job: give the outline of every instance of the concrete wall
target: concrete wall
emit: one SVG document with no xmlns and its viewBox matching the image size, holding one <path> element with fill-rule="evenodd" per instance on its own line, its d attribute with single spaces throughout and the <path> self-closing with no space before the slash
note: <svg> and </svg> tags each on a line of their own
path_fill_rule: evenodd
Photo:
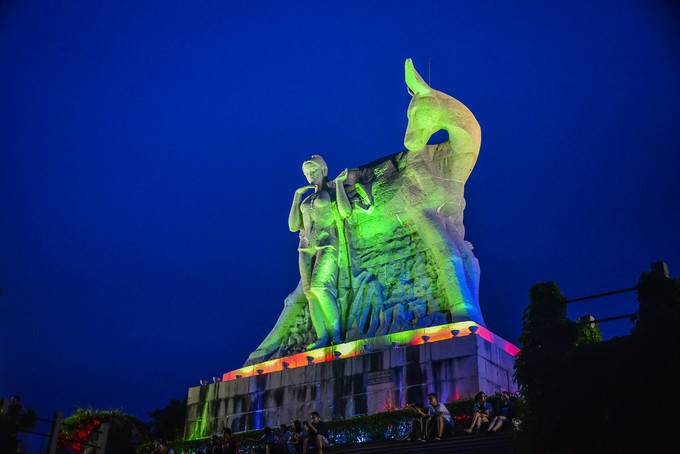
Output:
<svg viewBox="0 0 680 454">
<path fill-rule="evenodd" d="M 427 393 L 436 392 L 443 403 L 473 396 L 480 390 L 490 394 L 500 390 L 516 391 L 516 386 L 512 379 L 514 356 L 476 334 L 418 345 L 407 346 L 249 377 L 226 381 L 189 389 L 185 437 L 202 437 L 220 433 L 225 426 L 236 432 L 259 429 L 284 423 L 289 424 L 295 419 L 308 420 L 312 411 L 318 411 L 324 420 L 341 419 L 384 411 L 390 408 L 399 408 L 418 402 L 427 404 Z"/>
</svg>

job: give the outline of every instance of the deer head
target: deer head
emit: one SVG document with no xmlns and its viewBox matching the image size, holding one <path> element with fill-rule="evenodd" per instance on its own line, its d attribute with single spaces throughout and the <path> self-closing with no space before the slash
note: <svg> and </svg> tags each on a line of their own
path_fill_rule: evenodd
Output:
<svg viewBox="0 0 680 454">
<path fill-rule="evenodd" d="M 412 99 L 409 105 L 407 113 L 408 121 L 407 131 L 405 135 L 404 144 L 408 150 L 415 151 L 422 149 L 427 143 L 432 134 L 443 128 L 440 121 L 441 111 L 438 100 L 433 94 L 434 90 L 429 87 L 415 69 L 411 59 L 407 59 L 405 63 L 405 78 L 409 91 L 412 95 Z"/>
<path fill-rule="evenodd" d="M 473 151 L 478 152 L 481 136 L 478 124 L 471 112 L 461 103 L 449 95 L 433 89 L 425 82 L 415 69 L 411 59 L 407 59 L 405 63 L 405 79 L 412 98 L 407 111 L 408 124 L 404 140 L 405 147 L 411 151 L 417 151 L 425 147 L 430 137 L 436 132 L 445 128 L 449 133 L 450 141 L 453 140 L 456 145 L 463 145 L 467 148 L 477 149 Z"/>
</svg>

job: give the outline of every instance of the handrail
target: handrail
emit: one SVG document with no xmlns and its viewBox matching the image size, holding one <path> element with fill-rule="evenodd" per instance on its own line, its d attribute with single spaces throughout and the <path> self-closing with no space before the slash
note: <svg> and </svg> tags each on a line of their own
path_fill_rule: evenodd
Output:
<svg viewBox="0 0 680 454">
<path fill-rule="evenodd" d="M 603 322 L 620 319 L 627 318 L 629 318 L 636 315 L 636 313 L 625 315 L 611 317 L 595 320 L 589 321 L 591 320 L 586 320 L 578 322 L 576 322 L 580 325 L 585 325 L 595 323 Z"/>
<path fill-rule="evenodd" d="M 566 304 L 579 301 L 601 297 L 608 296 L 621 293 L 637 290 L 637 287 L 609 292 L 578 298 L 565 301 L 565 305 Z"/>
</svg>

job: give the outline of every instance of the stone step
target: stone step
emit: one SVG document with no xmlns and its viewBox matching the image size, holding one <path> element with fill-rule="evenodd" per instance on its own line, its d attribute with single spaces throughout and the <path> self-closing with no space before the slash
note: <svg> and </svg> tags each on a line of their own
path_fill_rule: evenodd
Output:
<svg viewBox="0 0 680 454">
<path fill-rule="evenodd" d="M 513 450 L 513 434 L 511 430 L 493 435 L 482 435 L 476 436 L 470 435 L 450 437 L 437 441 L 422 442 L 418 441 L 400 441 L 392 440 L 369 442 L 357 444 L 338 446 L 325 449 L 324 452 L 333 453 L 353 453 L 357 454 L 364 453 L 377 454 L 414 453 L 426 454 L 449 453 L 454 452 L 458 454 L 481 454 L 488 453 L 511 454 Z"/>
</svg>

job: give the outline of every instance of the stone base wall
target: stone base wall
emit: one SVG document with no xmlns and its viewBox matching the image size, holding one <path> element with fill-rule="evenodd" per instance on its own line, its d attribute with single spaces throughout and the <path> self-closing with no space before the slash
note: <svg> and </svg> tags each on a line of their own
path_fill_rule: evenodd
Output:
<svg viewBox="0 0 680 454">
<path fill-rule="evenodd" d="M 427 393 L 436 392 L 442 403 L 474 396 L 479 390 L 491 394 L 500 390 L 517 391 L 513 378 L 514 356 L 478 335 L 468 335 L 424 344 L 401 347 L 248 377 L 235 379 L 189 389 L 185 438 L 205 437 L 220 433 L 224 427 L 229 427 L 235 432 L 260 429 L 266 426 L 274 427 L 281 423 L 291 424 L 294 419 L 308 420 L 312 411 L 318 411 L 324 420 L 334 420 L 375 413 L 420 402 L 427 405 Z"/>
</svg>

